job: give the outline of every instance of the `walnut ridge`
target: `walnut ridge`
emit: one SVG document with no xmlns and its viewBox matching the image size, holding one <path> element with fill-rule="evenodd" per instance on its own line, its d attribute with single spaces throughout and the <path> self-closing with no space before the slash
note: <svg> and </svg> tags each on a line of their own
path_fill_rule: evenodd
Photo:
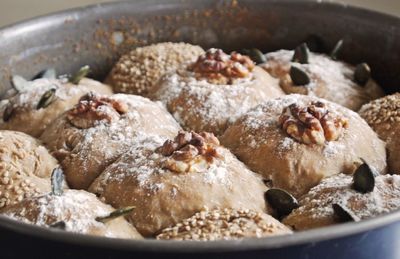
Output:
<svg viewBox="0 0 400 259">
<path fill-rule="evenodd" d="M 254 62 L 247 56 L 234 52 L 229 55 L 225 53 L 220 49 L 215 49 L 214 48 L 207 50 L 205 54 L 200 55 L 195 63 L 189 65 L 188 69 L 196 73 L 196 79 L 206 79 L 208 82 L 218 84 L 233 84 L 233 79 L 250 77 L 252 71 L 255 66 Z"/>
<path fill-rule="evenodd" d="M 327 141 L 333 141 L 337 140 L 348 126 L 348 120 L 344 117 L 333 113 L 329 111 L 324 103 L 318 101 L 312 102 L 306 107 L 302 107 L 294 103 L 283 109 L 281 116 L 279 118 L 279 123 L 283 130 L 290 136 L 301 143 L 308 144 L 314 144 L 323 145 Z"/>
<path fill-rule="evenodd" d="M 126 113 L 128 110 L 128 105 L 120 101 L 114 100 L 105 96 L 102 96 L 91 93 L 88 93 L 82 97 L 77 105 L 68 112 L 67 117 L 70 122 L 76 127 L 84 129 L 89 128 L 95 126 L 97 121 L 105 121 L 110 122 L 118 119 L 120 115 Z"/>
<path fill-rule="evenodd" d="M 218 139 L 211 133 L 203 132 L 199 133 L 193 132 L 180 131 L 174 140 L 166 140 L 163 145 L 157 149 L 157 152 L 168 158 L 165 160 L 164 167 L 165 168 L 178 173 L 189 172 L 194 170 L 193 165 L 198 164 L 206 165 L 213 162 L 213 159 L 219 157 L 216 147 L 220 144 Z"/>
</svg>

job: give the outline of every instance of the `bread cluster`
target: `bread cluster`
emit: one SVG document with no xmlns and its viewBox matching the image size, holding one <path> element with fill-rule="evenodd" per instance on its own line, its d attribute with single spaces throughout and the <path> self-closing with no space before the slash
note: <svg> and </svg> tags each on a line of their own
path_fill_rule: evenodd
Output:
<svg viewBox="0 0 400 259">
<path fill-rule="evenodd" d="M 191 240 L 204 241 L 276 236 L 347 221 L 358 221 L 400 209 L 400 182 L 398 156 L 399 94 L 384 96 L 383 89 L 370 77 L 368 64 L 353 66 L 323 54 L 310 52 L 305 44 L 294 50 L 281 50 L 263 55 L 261 64 L 256 64 L 249 56 L 236 52 L 226 53 L 220 49 L 205 49 L 186 43 L 160 43 L 135 49 L 122 57 L 113 67 L 104 84 L 91 79 L 41 78 L 26 82 L 4 97 L 0 105 L 0 214 L 31 224 L 85 234 L 127 239 L 156 238 L 162 240 Z"/>
</svg>

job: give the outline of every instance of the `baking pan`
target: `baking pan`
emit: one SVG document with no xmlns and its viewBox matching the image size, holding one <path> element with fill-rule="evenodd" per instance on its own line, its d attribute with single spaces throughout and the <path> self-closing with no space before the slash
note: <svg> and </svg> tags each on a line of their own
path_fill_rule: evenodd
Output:
<svg viewBox="0 0 400 259">
<path fill-rule="evenodd" d="M 225 1 L 197 0 L 185 1 L 173 0 L 169 1 L 152 0 L 121 2 L 95 5 L 61 12 L 33 19 L 0 29 L 0 94 L 10 87 L 10 76 L 17 73 L 29 79 L 45 68 L 54 67 L 62 74 L 71 74 L 83 65 L 90 65 L 93 69 L 92 77 L 100 80 L 104 78 L 112 65 L 120 55 L 135 47 L 162 41 L 183 41 L 207 47 L 220 47 L 227 51 L 255 47 L 265 52 L 285 48 L 293 48 L 303 41 L 313 39 L 321 52 L 331 49 L 339 39 L 344 39 L 344 47 L 340 58 L 351 63 L 368 62 L 372 68 L 374 78 L 383 86 L 387 93 L 398 91 L 400 84 L 400 19 L 395 17 L 344 5 L 323 2 L 286 0 Z M 28 253 L 33 258 L 54 257 L 85 258 L 95 256 L 99 258 L 275 258 L 325 258 L 356 258 L 400 258 L 400 211 L 356 223 L 349 223 L 296 233 L 289 236 L 231 241 L 199 242 L 111 239 L 87 236 L 33 226 L 11 220 L 0 216 L 0 258 L 15 257 Z"/>
</svg>

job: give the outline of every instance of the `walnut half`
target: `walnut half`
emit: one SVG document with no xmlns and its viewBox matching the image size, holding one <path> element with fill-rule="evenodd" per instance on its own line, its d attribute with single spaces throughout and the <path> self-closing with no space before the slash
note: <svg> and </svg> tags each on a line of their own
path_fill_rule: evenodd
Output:
<svg viewBox="0 0 400 259">
<path fill-rule="evenodd" d="M 213 49 L 213 48 L 206 51 L 207 52 L 198 57 L 197 61 L 189 66 L 188 69 L 196 73 L 196 79 L 206 79 L 208 82 L 216 84 L 232 84 L 234 79 L 241 78 L 245 78 L 250 76 L 252 71 L 255 66 L 254 62 L 247 56 L 234 52 L 229 55 L 225 53 L 220 49 Z"/>
<path fill-rule="evenodd" d="M 126 103 L 103 96 L 98 95 L 91 93 L 87 93 L 89 94 L 83 95 L 76 106 L 67 112 L 67 118 L 71 124 L 78 128 L 84 129 L 89 128 L 95 126 L 97 121 L 105 121 L 109 123 L 116 120 L 120 118 L 120 115 L 125 113 L 128 111 L 128 107 Z"/>
<path fill-rule="evenodd" d="M 283 109 L 282 113 L 279 118 L 279 123 L 283 130 L 290 136 L 301 143 L 308 144 L 316 144 L 323 145 L 327 141 L 333 141 L 337 140 L 348 126 L 348 119 L 344 117 L 329 111 L 324 103 L 317 101 L 319 102 L 312 102 L 306 107 L 302 107 L 296 104 L 292 104 Z"/>
<path fill-rule="evenodd" d="M 220 145 L 219 141 L 212 133 L 202 132 L 200 134 L 193 132 L 180 131 L 174 140 L 167 140 L 162 146 L 157 149 L 157 152 L 168 158 L 165 160 L 164 167 L 165 168 L 178 173 L 189 172 L 193 169 L 195 164 L 205 166 L 208 164 L 213 162 L 213 159 L 219 156 L 217 152 L 216 147 Z"/>
</svg>

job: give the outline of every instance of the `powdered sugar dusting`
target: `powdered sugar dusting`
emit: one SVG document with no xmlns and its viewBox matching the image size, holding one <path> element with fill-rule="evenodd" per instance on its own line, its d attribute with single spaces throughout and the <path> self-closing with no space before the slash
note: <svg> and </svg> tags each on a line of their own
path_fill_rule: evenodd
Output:
<svg viewBox="0 0 400 259">
<path fill-rule="evenodd" d="M 335 176 L 325 179 L 317 186 L 311 189 L 309 193 L 305 197 L 300 200 L 301 207 L 293 212 L 297 215 L 306 212 L 315 218 L 326 217 L 333 217 L 333 210 L 331 205 L 334 203 L 340 204 L 349 208 L 357 216 L 362 219 L 366 219 L 396 210 L 400 208 L 400 176 L 396 175 L 380 175 L 375 178 L 375 188 L 373 192 L 365 193 L 360 193 L 352 189 L 352 175 L 339 174 Z"/>
<path fill-rule="evenodd" d="M 311 80 L 309 84 L 305 86 L 306 94 L 312 96 L 316 96 L 330 100 L 346 106 L 348 103 L 349 97 L 361 99 L 357 101 L 356 110 L 359 108 L 358 102 L 366 102 L 383 94 L 383 93 L 373 80 L 369 80 L 365 86 L 360 86 L 353 80 L 354 76 L 354 67 L 346 63 L 334 60 L 324 54 L 310 53 L 309 56 L 309 63 L 305 64 L 301 64 L 292 62 L 292 59 L 294 51 L 288 50 L 281 50 L 269 53 L 265 55 L 267 61 L 263 66 L 275 76 L 281 77 L 283 73 L 287 74 L 292 64 L 304 70 L 309 75 Z M 323 84 L 325 89 L 320 88 Z"/>
<path fill-rule="evenodd" d="M 254 87 L 256 80 L 253 76 L 244 78 L 236 79 L 233 85 L 215 85 L 203 79 L 196 79 L 195 74 L 189 71 L 183 70 L 173 74 L 165 76 L 160 82 L 159 87 L 155 94 L 155 99 L 160 100 L 165 103 L 176 119 L 183 127 L 193 129 L 198 131 L 218 128 L 223 131 L 225 127 L 233 122 L 247 111 L 269 97 L 265 94 L 266 90 L 256 89 Z M 193 117 L 199 120 L 202 128 L 193 128 Z M 181 103 L 177 104 L 180 100 L 184 100 L 184 104 Z M 223 132 L 213 132 L 220 135 Z"/>
<path fill-rule="evenodd" d="M 5 215 L 25 222 L 41 226 L 48 226 L 59 221 L 64 221 L 66 224 L 66 230 L 81 233 L 89 233 L 95 229 L 100 229 L 105 232 L 105 237 L 115 237 L 114 233 L 107 230 L 106 225 L 95 220 L 96 217 L 101 217 L 106 216 L 114 210 L 109 206 L 102 203 L 92 194 L 83 191 L 71 190 L 67 190 L 62 196 L 58 196 L 49 194 L 35 198 L 31 198 L 25 201 L 26 207 L 15 209 L 10 212 L 6 212 Z"/>
</svg>

